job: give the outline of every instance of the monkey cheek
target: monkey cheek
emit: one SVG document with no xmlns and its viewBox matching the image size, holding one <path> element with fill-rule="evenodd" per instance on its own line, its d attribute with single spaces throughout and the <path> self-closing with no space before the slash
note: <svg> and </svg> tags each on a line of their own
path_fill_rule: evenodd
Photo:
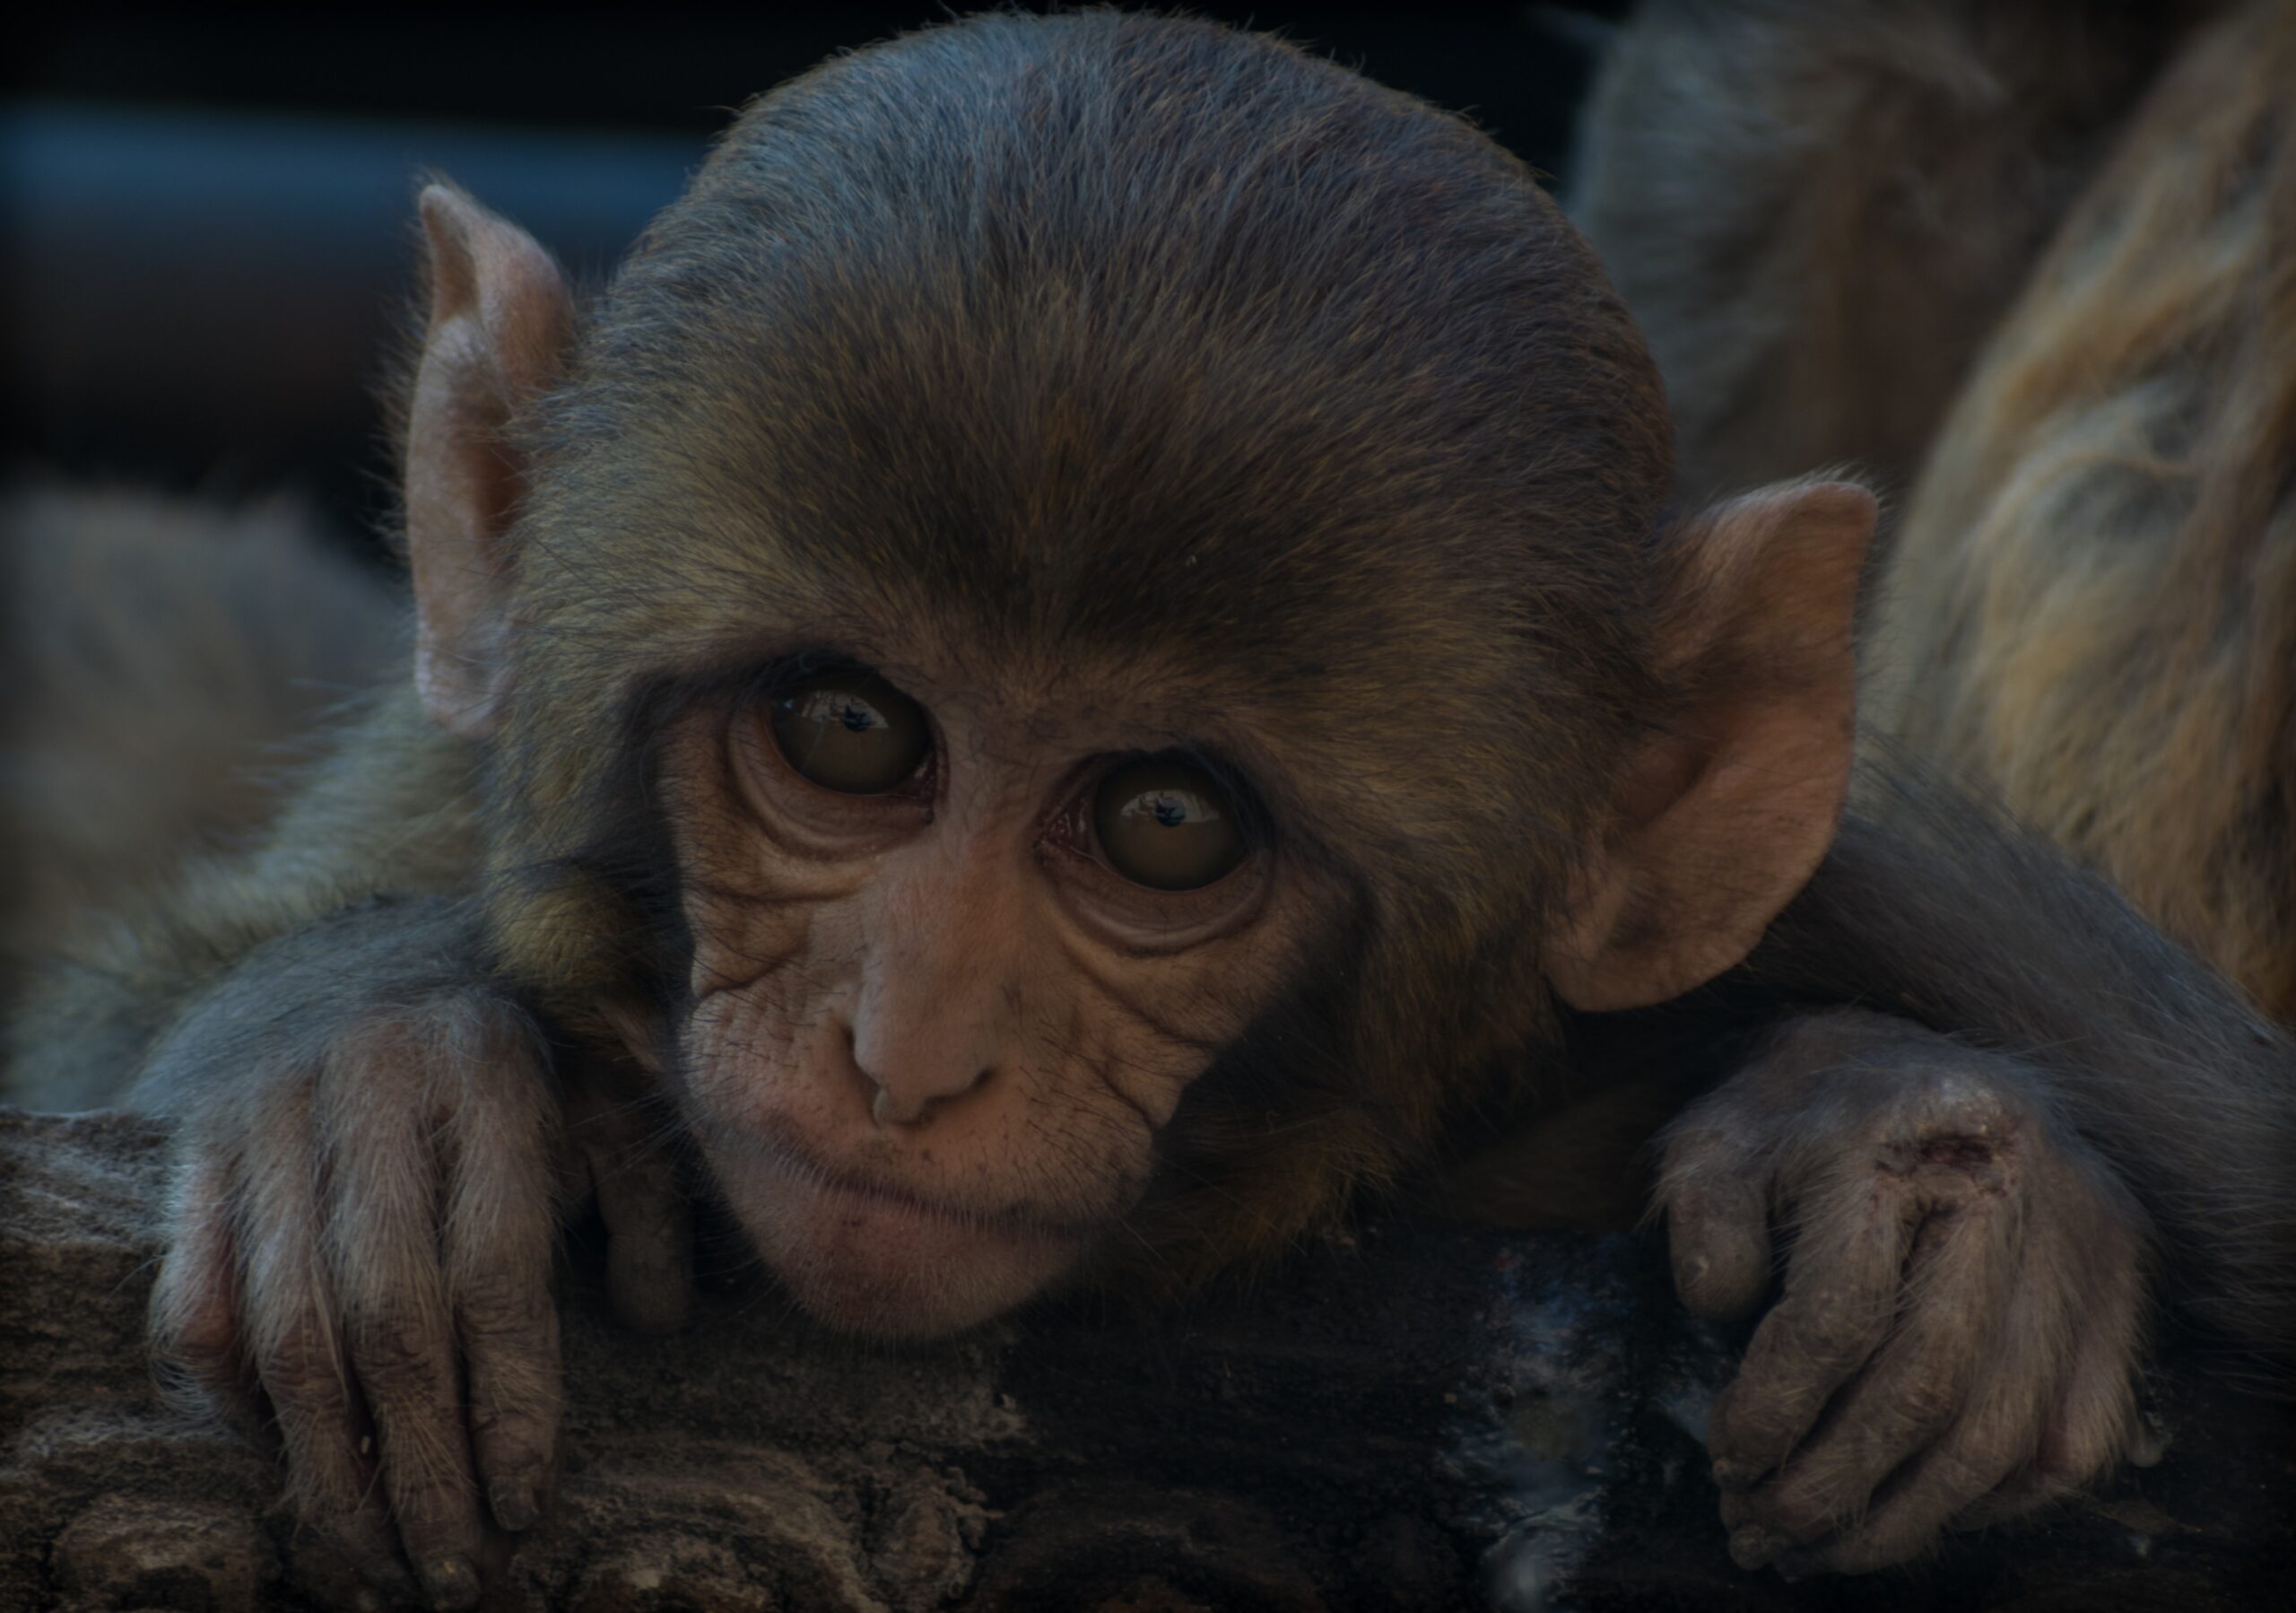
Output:
<svg viewBox="0 0 2296 1613">
<path fill-rule="evenodd" d="M 744 1161 L 735 1173 L 719 1175 L 727 1201 L 763 1259 L 799 1304 L 816 1320 L 846 1332 L 887 1339 L 925 1339 L 960 1332 L 1004 1313 L 1048 1288 L 1077 1264 L 1085 1250 L 1083 1238 L 1057 1232 L 968 1225 L 956 1215 L 856 1192 L 775 1165 Z"/>
</svg>

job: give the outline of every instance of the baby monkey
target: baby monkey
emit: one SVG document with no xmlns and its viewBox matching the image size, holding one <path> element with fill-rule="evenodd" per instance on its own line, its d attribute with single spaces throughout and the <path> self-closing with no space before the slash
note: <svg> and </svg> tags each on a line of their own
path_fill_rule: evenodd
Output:
<svg viewBox="0 0 2296 1613">
<path fill-rule="evenodd" d="M 1854 745 L 1852 613 L 1874 502 L 1855 485 L 1795 483 L 1677 516 L 1665 399 L 1640 340 L 1588 251 L 1519 163 L 1466 124 L 1278 42 L 1196 22 L 1102 13 L 978 17 L 839 57 L 751 106 L 588 309 L 535 240 L 444 182 L 422 192 L 430 320 L 404 411 L 404 514 L 417 623 L 412 666 L 245 866 L 201 872 L 159 923 L 117 939 L 20 1039 L 26 1060 L 141 1070 L 136 1100 L 182 1120 L 174 1239 L 153 1303 L 155 1347 L 189 1382 L 276 1422 L 301 1507 L 355 1556 L 406 1555 L 429 1600 L 469 1603 L 483 1526 L 535 1521 L 560 1411 L 552 1257 L 563 1216 L 595 1193 L 617 1305 L 650 1327 L 684 1313 L 689 1167 L 807 1312 L 859 1334 L 944 1335 L 1063 1287 L 1170 1295 L 1285 1250 L 1370 1195 L 1443 1179 L 1498 1181 L 1518 1214 L 1631 1192 L 1641 1132 L 1526 1180 L 1489 1153 L 1574 1104 L 1660 1092 L 1662 1203 L 1684 1298 L 1713 1315 L 1772 1305 L 1712 1420 L 1715 1468 L 1737 1558 L 1864 1570 L 2064 1494 L 2131 1451 L 2151 1240 L 2170 1241 L 2193 1312 L 2252 1347 L 2291 1330 L 2290 1051 L 2280 1035 L 2100 886 L 1931 791 L 1900 789 L 1886 821 L 1843 817 Z M 1750 1051 L 1730 1077 L 1569 1054 L 1580 1016 L 1634 1009 Z"/>
</svg>

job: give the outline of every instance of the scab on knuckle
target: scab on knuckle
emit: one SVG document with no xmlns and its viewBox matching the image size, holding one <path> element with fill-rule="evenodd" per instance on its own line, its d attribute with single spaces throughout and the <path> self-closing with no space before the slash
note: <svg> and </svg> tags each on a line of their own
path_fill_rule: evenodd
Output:
<svg viewBox="0 0 2296 1613">
<path fill-rule="evenodd" d="M 2022 1179 L 2013 1162 L 1982 1142 L 1961 1138 L 1941 1138 L 1924 1145 L 1915 1155 L 1909 1174 L 1915 1179 L 1917 1190 L 1941 1213 L 1984 1214 L 2015 1193 Z"/>
</svg>

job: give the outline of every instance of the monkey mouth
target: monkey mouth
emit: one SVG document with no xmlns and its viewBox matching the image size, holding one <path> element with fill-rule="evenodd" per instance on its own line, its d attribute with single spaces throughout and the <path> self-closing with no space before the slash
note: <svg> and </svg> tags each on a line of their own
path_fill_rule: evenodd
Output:
<svg viewBox="0 0 2296 1613">
<path fill-rule="evenodd" d="M 806 1312 L 836 1327 L 876 1337 L 921 1338 L 960 1331 L 1008 1311 L 1052 1285 L 1079 1263 L 1096 1228 L 1091 1223 L 1047 1215 L 1033 1207 L 986 1208 L 924 1194 L 848 1165 L 831 1164 L 782 1125 L 708 1129 L 703 1144 L 727 1203 L 769 1265 Z"/>
<path fill-rule="evenodd" d="M 932 1199 L 848 1170 L 830 1166 L 803 1154 L 787 1153 L 780 1161 L 782 1170 L 796 1173 L 824 1198 L 858 1208 L 888 1213 L 985 1236 L 1055 1242 L 1082 1241 L 1091 1230 L 1087 1223 L 1056 1220 L 1022 1208 L 980 1209 L 961 1203 Z"/>
<path fill-rule="evenodd" d="M 873 1207 L 986 1235 L 1056 1241 L 1082 1241 L 1098 1230 L 1095 1219 L 1061 1216 L 1024 1202 L 991 1208 L 923 1193 L 868 1171 L 827 1159 L 787 1122 L 777 1117 L 762 1124 L 753 1140 L 761 1163 L 783 1173 L 796 1177 L 825 1196 L 857 1204 Z"/>
</svg>

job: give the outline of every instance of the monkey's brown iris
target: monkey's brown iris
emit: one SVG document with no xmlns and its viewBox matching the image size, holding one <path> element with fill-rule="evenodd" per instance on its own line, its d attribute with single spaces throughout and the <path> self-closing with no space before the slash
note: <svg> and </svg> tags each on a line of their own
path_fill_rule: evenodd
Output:
<svg viewBox="0 0 2296 1613">
<path fill-rule="evenodd" d="M 1238 866 L 1248 846 L 1227 795 L 1204 769 L 1180 759 L 1150 758 L 1120 764 L 1101 780 L 1093 798 L 1094 826 L 1106 860 L 1115 871 L 1139 885 L 1158 890 L 1184 891 L 1208 885 Z"/>
<path fill-rule="evenodd" d="M 831 790 L 857 795 L 882 794 L 899 787 L 914 773 L 930 747 L 930 733 L 919 706 L 869 672 L 851 671 L 814 676 L 784 688 L 773 698 L 771 721 L 775 739 L 787 763 L 804 779 Z"/>
</svg>

